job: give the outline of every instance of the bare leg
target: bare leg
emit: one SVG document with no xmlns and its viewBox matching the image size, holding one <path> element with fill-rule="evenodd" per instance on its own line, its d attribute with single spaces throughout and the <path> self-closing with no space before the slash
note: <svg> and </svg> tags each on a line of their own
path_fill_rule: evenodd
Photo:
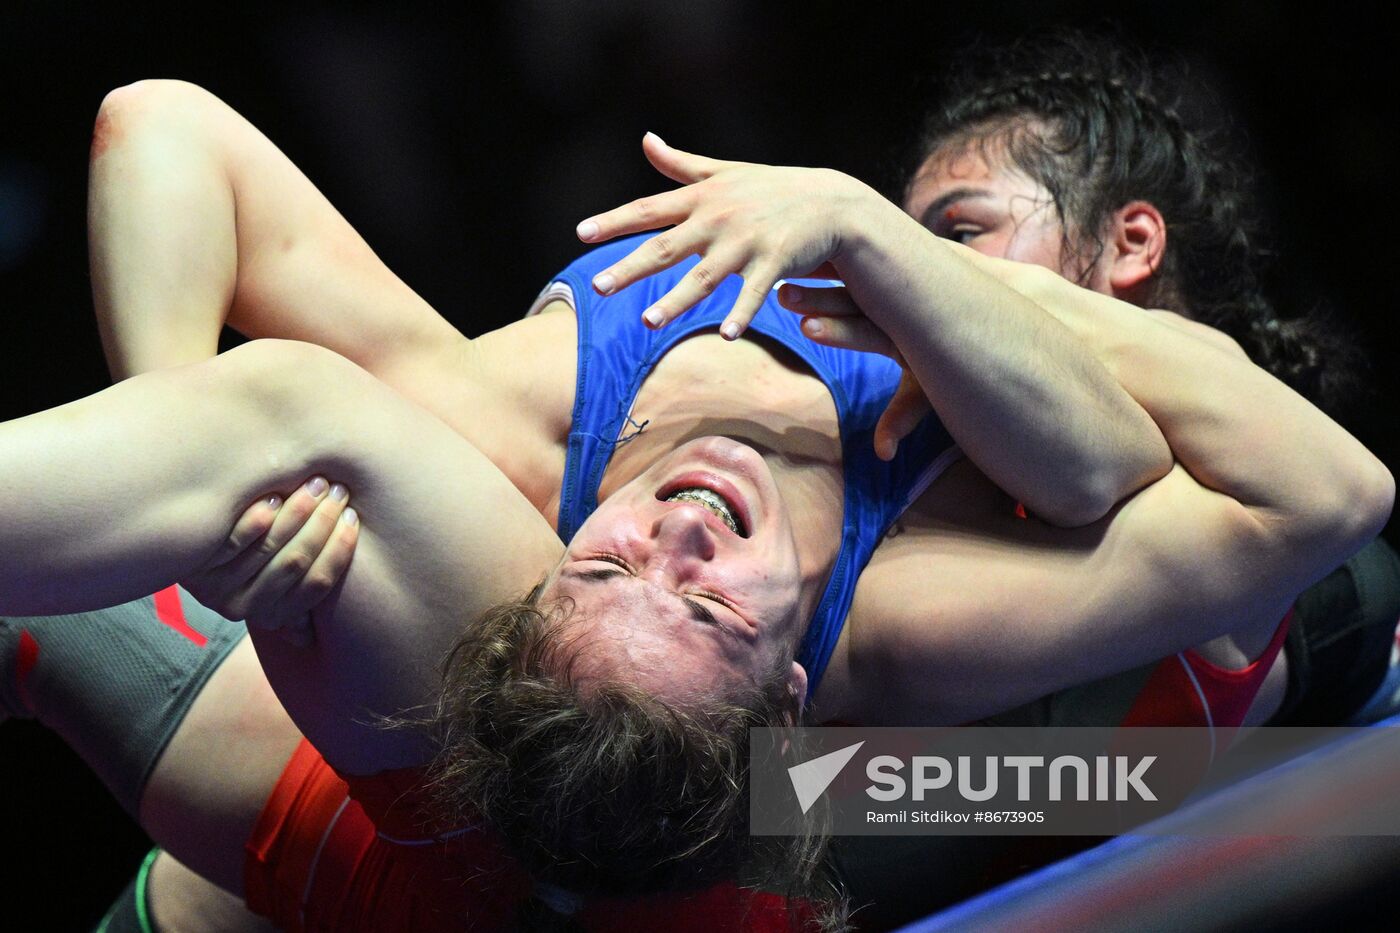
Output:
<svg viewBox="0 0 1400 933">
<path fill-rule="evenodd" d="M 271 922 L 248 911 L 240 899 L 200 876 L 167 852 L 162 851 L 151 866 L 146 892 L 151 918 L 158 933 L 261 933 L 275 929 Z"/>
<path fill-rule="evenodd" d="M 153 839 L 188 867 L 233 894 L 243 896 L 243 846 L 300 736 L 276 699 L 261 670 L 250 641 L 245 639 L 213 674 L 158 760 L 141 799 L 140 822 Z"/>
</svg>

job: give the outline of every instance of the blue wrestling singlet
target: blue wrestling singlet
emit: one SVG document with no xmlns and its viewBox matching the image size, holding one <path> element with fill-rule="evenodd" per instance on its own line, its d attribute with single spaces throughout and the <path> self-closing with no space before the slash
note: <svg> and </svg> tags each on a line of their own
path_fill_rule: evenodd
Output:
<svg viewBox="0 0 1400 933">
<path fill-rule="evenodd" d="M 931 414 L 900 444 L 896 458 L 887 464 L 873 452 L 873 429 L 900 380 L 900 367 L 887 357 L 821 346 L 800 332 L 800 317 L 778 305 L 771 294 L 750 324 L 753 330 L 782 344 L 806 362 L 831 392 L 839 420 L 844 474 L 844 515 L 841 543 L 830 578 L 796 656 L 809 675 L 808 697 L 814 695 L 845 621 L 860 574 L 891 524 L 960 453 L 942 424 Z M 559 512 L 559 536 L 567 542 L 596 507 L 599 484 L 615 447 L 639 430 L 628 421 L 635 396 L 653 366 L 674 345 L 697 332 L 716 329 L 735 302 L 743 280 L 730 275 L 709 298 L 661 330 L 649 330 L 641 321 L 641 312 L 666 293 L 699 259 L 694 257 L 609 297 L 599 297 L 591 286 L 592 277 L 636 249 L 645 237 L 633 237 L 603 246 L 583 256 L 558 274 L 536 303 L 536 310 L 553 298 L 567 299 L 576 310 L 578 323 L 577 386 Z"/>
</svg>

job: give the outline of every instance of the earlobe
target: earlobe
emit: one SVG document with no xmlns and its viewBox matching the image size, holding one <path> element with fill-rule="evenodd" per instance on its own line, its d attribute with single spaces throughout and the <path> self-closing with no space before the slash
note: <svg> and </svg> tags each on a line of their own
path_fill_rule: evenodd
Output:
<svg viewBox="0 0 1400 933">
<path fill-rule="evenodd" d="M 789 707 L 784 717 L 788 726 L 798 726 L 801 721 L 801 711 L 806 705 L 808 681 L 807 674 L 803 666 L 794 660 L 791 665 L 788 676 Z"/>
<path fill-rule="evenodd" d="M 1114 296 L 1131 301 L 1136 293 L 1141 292 L 1160 268 L 1165 254 L 1167 232 L 1164 218 L 1154 205 L 1146 201 L 1132 201 L 1114 212 L 1111 231 L 1115 253 L 1109 273 L 1109 284 Z"/>
</svg>

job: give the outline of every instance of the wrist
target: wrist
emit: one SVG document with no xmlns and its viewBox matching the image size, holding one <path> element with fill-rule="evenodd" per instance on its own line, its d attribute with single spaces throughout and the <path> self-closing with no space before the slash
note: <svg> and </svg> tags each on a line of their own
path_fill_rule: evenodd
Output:
<svg viewBox="0 0 1400 933">
<path fill-rule="evenodd" d="M 833 232 L 833 249 L 830 261 L 840 270 L 850 266 L 853 270 L 874 243 L 879 241 L 890 222 L 889 211 L 902 215 L 898 208 L 865 183 L 853 177 L 832 169 L 823 169 L 829 188 L 825 200 L 828 206 L 830 228 Z"/>
</svg>

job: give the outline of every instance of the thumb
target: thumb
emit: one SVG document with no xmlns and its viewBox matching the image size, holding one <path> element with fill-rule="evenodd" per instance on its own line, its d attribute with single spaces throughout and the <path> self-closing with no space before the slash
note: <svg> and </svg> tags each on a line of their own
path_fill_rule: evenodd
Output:
<svg viewBox="0 0 1400 933">
<path fill-rule="evenodd" d="M 648 160 L 660 173 L 673 180 L 685 184 L 691 184 L 708 178 L 731 163 L 697 155 L 670 147 L 655 133 L 648 132 L 643 138 L 643 150 Z"/>
<path fill-rule="evenodd" d="M 874 440 L 876 454 L 883 460 L 892 460 L 897 452 L 898 444 L 911 433 L 932 408 L 922 388 L 907 367 L 903 371 L 900 383 L 876 426 Z"/>
</svg>

